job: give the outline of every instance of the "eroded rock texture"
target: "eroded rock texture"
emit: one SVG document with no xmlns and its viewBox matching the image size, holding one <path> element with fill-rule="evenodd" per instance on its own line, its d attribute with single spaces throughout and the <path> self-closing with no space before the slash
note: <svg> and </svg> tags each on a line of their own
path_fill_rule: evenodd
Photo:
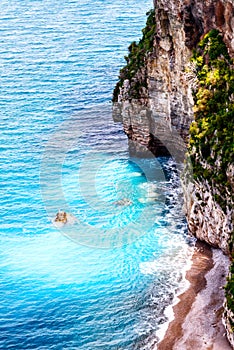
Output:
<svg viewBox="0 0 234 350">
<path fill-rule="evenodd" d="M 156 27 L 153 50 L 144 57 L 144 64 L 137 72 L 132 80 L 126 79 L 119 93 L 118 102 L 114 107 L 115 119 L 120 109 L 123 120 L 124 129 L 130 140 L 134 141 L 132 148 L 138 152 L 142 145 L 147 147 L 157 155 L 166 153 L 162 146 L 162 140 L 159 139 L 158 124 L 165 125 L 165 133 L 171 128 L 176 130 L 187 143 L 188 130 L 193 118 L 193 104 L 192 89 L 195 83 L 195 73 L 190 62 L 192 51 L 203 35 L 213 28 L 219 29 L 223 35 L 231 56 L 234 54 L 234 0 L 182 0 L 156 0 L 155 5 Z M 137 81 L 138 82 L 139 95 L 137 99 L 131 97 L 130 86 Z M 140 125 L 137 118 L 140 112 L 145 106 L 151 111 L 151 117 L 147 112 L 141 119 Z"/>
</svg>

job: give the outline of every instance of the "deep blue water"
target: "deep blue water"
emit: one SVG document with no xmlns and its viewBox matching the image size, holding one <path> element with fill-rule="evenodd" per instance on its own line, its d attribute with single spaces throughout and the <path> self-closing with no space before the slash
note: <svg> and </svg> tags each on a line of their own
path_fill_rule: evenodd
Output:
<svg viewBox="0 0 234 350">
<path fill-rule="evenodd" d="M 145 22 L 145 12 L 151 8 L 151 1 L 147 0 L 117 2 L 113 0 L 66 0 L 62 1 L 48 0 L 2 0 L 0 4 L 0 67 L 1 73 L 0 96 L 1 199 L 0 206 L 0 349 L 79 349 L 83 350 L 136 349 L 152 349 L 156 341 L 156 331 L 165 319 L 163 313 L 165 307 L 170 301 L 181 279 L 181 269 L 185 266 L 188 253 L 185 222 L 181 211 L 180 192 L 175 186 L 175 180 L 166 177 L 162 169 L 166 168 L 169 173 L 173 164 L 171 160 L 135 159 L 129 157 L 127 140 L 120 125 L 112 121 L 110 99 L 127 47 L 132 40 L 138 40 Z M 75 223 L 57 228 L 51 223 L 59 209 L 69 211 L 76 219 Z"/>
</svg>

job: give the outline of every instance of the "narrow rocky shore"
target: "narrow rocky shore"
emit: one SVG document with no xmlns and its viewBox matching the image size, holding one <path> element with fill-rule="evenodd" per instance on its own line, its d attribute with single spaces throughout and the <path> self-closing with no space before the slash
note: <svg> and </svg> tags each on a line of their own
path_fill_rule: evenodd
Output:
<svg viewBox="0 0 234 350">
<path fill-rule="evenodd" d="M 223 287 L 226 281 L 226 276 L 228 272 L 229 261 L 228 257 L 223 254 L 221 250 L 212 248 L 206 244 L 198 241 L 192 259 L 192 265 L 185 275 L 190 284 L 188 288 L 185 292 L 178 296 L 179 302 L 173 308 L 174 318 L 169 324 L 163 340 L 157 346 L 155 350 L 230 350 L 231 347 L 227 340 L 225 333 L 225 329 L 222 323 L 222 318 L 224 295 L 224 291 Z"/>
</svg>

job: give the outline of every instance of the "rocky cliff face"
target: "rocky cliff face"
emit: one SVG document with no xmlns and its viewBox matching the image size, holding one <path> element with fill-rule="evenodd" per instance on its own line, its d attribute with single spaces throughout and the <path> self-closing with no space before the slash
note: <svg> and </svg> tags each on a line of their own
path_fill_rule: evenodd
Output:
<svg viewBox="0 0 234 350">
<path fill-rule="evenodd" d="M 139 106 L 148 107 L 152 113 L 153 119 L 176 129 L 185 141 L 187 140 L 189 126 L 193 118 L 193 104 L 192 89 L 194 85 L 194 73 L 191 66 L 190 59 L 192 51 L 204 33 L 214 28 L 220 29 L 231 56 L 234 52 L 234 5 L 233 0 L 210 0 L 206 1 L 198 0 L 156 0 L 155 5 L 155 20 L 156 24 L 154 32 L 153 44 L 149 52 L 146 51 L 142 59 L 143 64 L 135 73 L 133 77 L 129 74 L 122 75 L 122 80 L 119 93 L 118 90 L 113 101 L 121 103 L 121 107 L 124 117 L 123 122 L 126 133 L 136 144 L 148 146 L 157 154 L 157 146 L 161 147 L 160 139 L 154 144 L 154 139 L 157 135 L 157 127 L 151 125 L 151 118 L 145 117 L 142 121 L 144 125 L 144 131 L 135 121 L 134 116 L 139 114 Z M 119 106 L 115 105 L 114 114 L 118 114 Z M 133 87 L 138 90 L 138 94 L 133 93 Z M 129 70 L 133 69 L 130 65 Z"/>
<path fill-rule="evenodd" d="M 233 205 L 234 145 L 233 134 L 234 112 L 234 75 L 233 71 L 234 43 L 234 0 L 155 0 L 155 22 L 150 21 L 144 31 L 143 41 L 138 45 L 131 46 L 127 64 L 120 74 L 120 81 L 115 91 L 113 113 L 115 118 L 123 122 L 124 129 L 130 140 L 130 148 L 132 152 L 143 153 L 148 149 L 157 156 L 169 153 L 179 159 L 185 152 L 188 145 L 191 162 L 190 174 L 184 179 L 185 207 L 190 232 L 198 238 L 207 242 L 213 246 L 221 248 L 226 254 L 233 255 L 233 224 L 234 218 Z M 229 340 L 234 347 L 233 325 L 234 297 L 234 267 L 229 277 L 226 307 L 224 318 Z M 150 32 L 150 49 L 147 40 L 147 31 Z M 193 51 L 199 47 L 198 53 Z M 193 172 L 194 178 L 190 179 Z"/>
<path fill-rule="evenodd" d="M 194 91 L 194 120 L 190 127 L 190 137 L 188 149 L 192 165 L 193 179 L 186 187 L 186 210 L 188 221 L 189 230 L 200 239 L 206 240 L 210 244 L 214 246 L 219 247 L 226 253 L 232 253 L 233 247 L 231 241 L 233 230 L 233 198 L 234 152 L 233 148 L 234 142 L 233 133 L 234 111 L 234 80 L 233 61 L 228 53 L 227 48 L 219 31 L 213 29 L 206 34 L 194 51 L 192 59 L 196 69 L 197 85 Z"/>
<path fill-rule="evenodd" d="M 233 231 L 233 220 L 231 212 L 233 210 L 229 207 L 227 213 L 222 209 L 218 202 L 214 200 L 214 189 L 212 188 L 207 180 L 199 180 L 189 183 L 184 189 L 186 212 L 189 230 L 194 235 L 199 239 L 205 241 L 211 245 L 211 246 L 221 248 L 225 254 L 229 254 L 229 241 Z"/>
<path fill-rule="evenodd" d="M 212 29 L 217 28 L 222 35 L 230 56 L 234 57 L 234 0 L 228 0 L 172 0 L 158 0 L 154 2 L 155 10 L 155 22 L 146 28 L 143 32 L 154 31 L 151 41 L 151 47 L 148 51 L 142 44 L 141 48 L 145 51 L 138 69 L 132 70 L 134 59 L 134 49 L 130 53 L 128 63 L 123 71 L 118 89 L 114 98 L 114 118 L 122 120 L 124 129 L 129 138 L 132 152 L 142 153 L 146 150 L 153 152 L 156 156 L 170 153 L 177 158 L 185 151 L 189 138 L 189 129 L 194 117 L 194 93 L 198 83 L 196 73 L 198 68 L 191 60 L 192 52 L 202 37 Z M 189 228 L 192 233 L 199 238 L 208 242 L 214 246 L 220 247 L 224 252 L 229 253 L 229 245 L 228 241 L 233 230 L 232 219 L 232 210 L 229 206 L 226 213 L 215 199 L 216 190 L 207 181 L 200 179 L 187 186 L 185 206 L 187 213 Z M 201 162 L 204 169 L 210 167 L 203 156 Z M 230 171 L 233 158 L 230 162 L 229 172 Z M 219 171 L 224 171 L 222 166 Z M 136 55 L 140 52 L 136 50 Z"/>
</svg>

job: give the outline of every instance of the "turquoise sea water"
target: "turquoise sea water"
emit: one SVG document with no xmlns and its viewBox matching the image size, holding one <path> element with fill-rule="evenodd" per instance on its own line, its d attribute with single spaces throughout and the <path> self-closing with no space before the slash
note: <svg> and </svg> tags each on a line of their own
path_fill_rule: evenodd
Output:
<svg viewBox="0 0 234 350">
<path fill-rule="evenodd" d="M 1 199 L 0 206 L 0 349 L 79 349 L 83 350 L 136 349 L 152 349 L 156 341 L 156 332 L 165 319 L 163 312 L 165 307 L 171 300 L 181 278 L 180 270 L 185 266 L 187 257 L 186 228 L 181 210 L 180 194 L 172 174 L 173 162 L 167 159 L 144 159 L 140 161 L 129 157 L 127 140 L 120 125 L 112 121 L 110 100 L 120 67 L 125 63 L 123 59 L 130 41 L 139 39 L 145 20 L 144 13 L 152 7 L 151 1 L 146 0 L 117 2 L 112 0 L 66 0 L 62 1 L 48 0 L 2 0 L 0 4 L 0 67 L 1 73 L 0 96 Z M 66 210 L 76 217 L 76 222 L 66 228 L 55 228 L 52 223 L 58 209 Z M 123 200 L 128 201 L 126 205 L 121 204 Z"/>
</svg>

